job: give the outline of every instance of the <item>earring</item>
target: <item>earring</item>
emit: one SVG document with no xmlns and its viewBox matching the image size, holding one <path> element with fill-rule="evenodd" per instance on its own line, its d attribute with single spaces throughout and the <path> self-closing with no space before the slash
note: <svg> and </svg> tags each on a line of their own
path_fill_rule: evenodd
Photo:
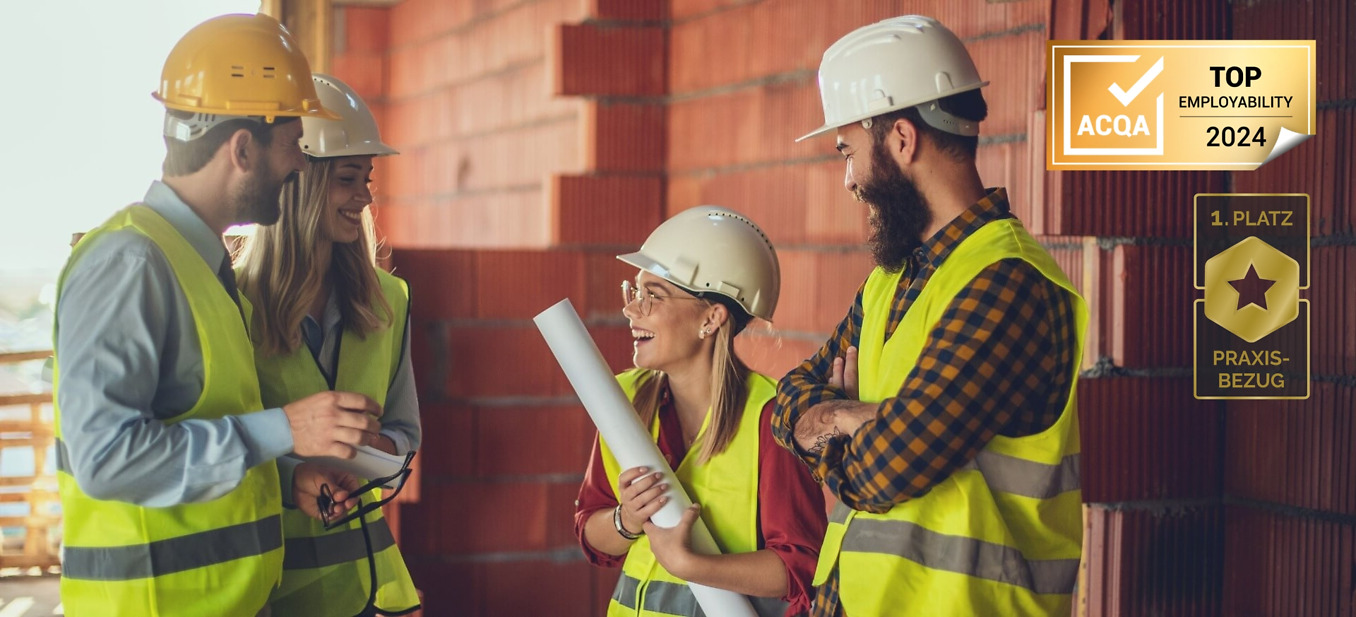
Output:
<svg viewBox="0 0 1356 617">
<path fill-rule="evenodd" d="M 700 339 L 704 340 L 708 334 L 708 332 L 706 328 L 702 328 L 699 332 L 699 339 Z"/>
</svg>

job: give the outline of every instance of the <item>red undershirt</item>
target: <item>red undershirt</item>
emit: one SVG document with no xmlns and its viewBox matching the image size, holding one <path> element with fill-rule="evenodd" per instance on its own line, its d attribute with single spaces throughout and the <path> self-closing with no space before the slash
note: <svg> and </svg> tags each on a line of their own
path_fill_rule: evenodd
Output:
<svg viewBox="0 0 1356 617">
<path fill-rule="evenodd" d="M 813 590 L 812 581 L 819 550 L 827 524 L 823 493 L 799 458 L 778 445 L 772 436 L 770 424 L 775 399 L 764 408 L 760 424 L 758 504 L 759 548 L 772 550 L 784 563 L 788 572 L 787 593 L 782 599 L 790 603 L 786 616 L 799 615 L 808 612 Z M 606 554 L 591 547 L 584 536 L 585 523 L 598 510 L 613 510 L 619 503 L 607 477 L 595 438 L 589 465 L 576 502 L 575 533 L 589 562 L 602 567 L 621 567 L 625 557 Z M 683 443 L 681 426 L 671 404 L 666 401 L 660 407 L 658 446 L 670 468 L 677 468 L 688 451 Z"/>
</svg>

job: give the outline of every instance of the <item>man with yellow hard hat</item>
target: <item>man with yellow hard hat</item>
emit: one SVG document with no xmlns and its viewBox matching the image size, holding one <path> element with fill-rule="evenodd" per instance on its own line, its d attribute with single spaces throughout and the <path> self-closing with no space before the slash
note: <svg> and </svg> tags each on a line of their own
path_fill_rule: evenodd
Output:
<svg viewBox="0 0 1356 617">
<path fill-rule="evenodd" d="M 814 617 L 1050 616 L 1070 614 L 1079 560 L 1082 526 L 1075 386 L 1088 314 L 1085 304 L 1054 260 L 1011 213 L 1005 188 L 985 188 L 975 164 L 980 122 L 987 114 L 982 81 L 962 41 L 935 19 L 911 14 L 864 26 L 842 37 L 824 53 L 818 76 L 825 123 L 807 137 L 831 133 L 845 162 L 845 187 L 869 208 L 872 250 L 876 265 L 833 335 L 817 353 L 782 379 L 772 428 L 779 443 L 797 452 L 840 503 L 831 517 L 815 575 Z"/>
<path fill-rule="evenodd" d="M 78 242 L 60 277 L 54 337 L 58 476 L 64 516 L 62 599 L 66 615 L 190 616 L 213 615 L 250 617 L 268 613 L 264 603 L 279 580 L 282 562 L 281 511 L 284 491 L 301 508 L 316 517 L 320 485 L 332 485 L 338 512 L 357 503 L 345 492 L 358 486 L 353 477 L 305 464 L 281 480 L 275 458 L 284 455 L 353 457 L 355 448 L 378 438 L 380 406 L 360 393 L 323 392 L 274 409 L 263 409 L 249 332 L 251 306 L 238 295 L 222 233 L 233 224 L 276 222 L 282 183 L 306 164 L 298 143 L 304 117 L 335 118 L 318 100 L 307 60 L 282 25 L 266 15 L 228 15 L 210 19 L 186 33 L 167 57 L 156 98 L 166 106 L 164 133 L 167 151 L 161 180 L 152 183 L 143 201 L 120 210 Z"/>
</svg>

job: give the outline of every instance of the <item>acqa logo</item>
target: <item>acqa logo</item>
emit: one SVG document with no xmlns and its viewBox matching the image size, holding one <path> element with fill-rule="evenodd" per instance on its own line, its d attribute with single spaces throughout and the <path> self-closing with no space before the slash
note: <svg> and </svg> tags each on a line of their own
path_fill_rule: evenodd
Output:
<svg viewBox="0 0 1356 617">
<path fill-rule="evenodd" d="M 1143 114 L 1137 115 L 1132 127 L 1131 117 L 1123 114 L 1114 116 L 1104 114 L 1096 116 L 1095 125 L 1091 115 L 1084 114 L 1078 128 L 1077 135 L 1094 134 L 1105 136 L 1115 134 L 1120 136 L 1131 137 L 1138 135 L 1151 135 L 1146 118 Z"/>
<path fill-rule="evenodd" d="M 1103 136 L 1116 135 L 1126 137 L 1134 137 L 1140 135 L 1151 136 L 1148 122 L 1144 114 L 1137 114 L 1133 120 L 1128 114 L 1098 114 L 1094 122 L 1091 114 L 1083 114 L 1076 134 L 1080 136 L 1094 134 Z M 1134 83 L 1127 92 L 1117 83 L 1112 83 L 1107 89 L 1123 107 L 1127 107 L 1163 70 L 1164 58 L 1160 57 L 1149 70 Z"/>
</svg>

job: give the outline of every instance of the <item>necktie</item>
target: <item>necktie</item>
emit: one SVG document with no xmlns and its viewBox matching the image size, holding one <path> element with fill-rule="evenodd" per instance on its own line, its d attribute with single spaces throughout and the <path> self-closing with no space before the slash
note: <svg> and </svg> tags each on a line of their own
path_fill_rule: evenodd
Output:
<svg viewBox="0 0 1356 617">
<path fill-rule="evenodd" d="M 238 293 L 237 284 L 229 253 L 223 257 L 222 263 L 219 268 L 218 275 L 225 289 L 239 309 L 241 305 Z"/>
</svg>

